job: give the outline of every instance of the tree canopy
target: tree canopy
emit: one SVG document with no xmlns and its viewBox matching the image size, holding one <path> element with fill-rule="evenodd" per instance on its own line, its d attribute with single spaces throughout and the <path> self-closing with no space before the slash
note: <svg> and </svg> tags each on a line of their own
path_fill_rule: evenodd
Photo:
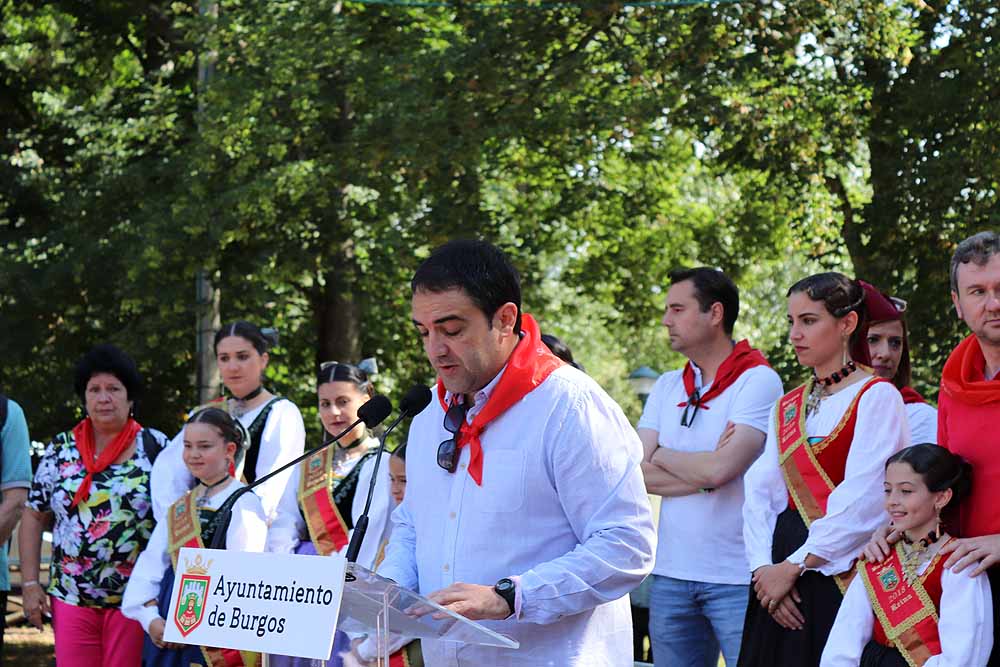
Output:
<svg viewBox="0 0 1000 667">
<path fill-rule="evenodd" d="M 36 439 L 69 427 L 78 411 L 70 380 L 73 361 L 97 341 L 115 341 L 136 358 L 148 382 L 142 418 L 171 432 L 194 401 L 196 273 L 206 269 L 220 292 L 222 321 L 241 318 L 276 327 L 283 335 L 269 371 L 269 383 L 305 408 L 315 404 L 313 380 L 318 362 L 375 356 L 384 370 L 378 388 L 391 393 L 432 377 L 409 318 L 409 277 L 431 248 L 450 237 L 475 236 L 499 242 L 522 270 L 526 309 L 567 342 L 590 372 L 636 417 L 639 404 L 624 380 L 629 370 L 645 363 L 661 371 L 678 364 L 658 326 L 669 268 L 697 264 L 722 267 L 741 285 L 744 305 L 737 332 L 765 349 L 789 384 L 802 375 L 785 344 L 784 292 L 795 279 L 821 268 L 851 272 L 907 299 L 918 389 L 933 390 L 945 356 L 962 331 L 948 304 L 947 256 L 964 235 L 998 224 L 998 9 L 990 2 L 826 1 L 688 3 L 464 3 L 436 7 L 325 0 L 221 0 L 206 14 L 200 2 L 0 0 L 0 247 L 1 387 L 24 404 Z"/>
</svg>

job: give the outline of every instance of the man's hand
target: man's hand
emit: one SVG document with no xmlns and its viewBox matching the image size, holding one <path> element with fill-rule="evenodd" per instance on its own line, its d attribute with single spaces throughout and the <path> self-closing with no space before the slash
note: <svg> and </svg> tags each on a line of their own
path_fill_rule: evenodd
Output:
<svg viewBox="0 0 1000 667">
<path fill-rule="evenodd" d="M 507 601 L 495 592 L 492 586 L 488 586 L 460 583 L 456 583 L 428 595 L 429 599 L 470 620 L 502 620 L 508 618 L 511 614 Z"/>
<path fill-rule="evenodd" d="M 753 574 L 752 579 L 755 593 L 762 606 L 771 613 L 776 609 L 785 597 L 789 595 L 800 574 L 799 566 L 784 560 L 782 563 L 760 567 Z"/>
<path fill-rule="evenodd" d="M 876 530 L 864 548 L 863 553 L 863 557 L 870 562 L 882 562 L 890 553 L 892 549 L 892 545 L 899 541 L 902 536 L 902 532 L 894 529 L 891 523 Z"/>
<path fill-rule="evenodd" d="M 952 568 L 952 572 L 959 573 L 974 563 L 978 563 L 977 567 L 971 572 L 969 576 L 978 576 L 1000 561 L 1000 535 L 988 535 L 979 537 L 953 540 L 941 549 L 942 554 L 951 553 L 944 564 L 944 568 Z"/>
<path fill-rule="evenodd" d="M 736 425 L 732 422 L 727 422 L 726 426 L 717 443 L 716 450 L 724 448 L 732 439 L 736 431 Z"/>
</svg>

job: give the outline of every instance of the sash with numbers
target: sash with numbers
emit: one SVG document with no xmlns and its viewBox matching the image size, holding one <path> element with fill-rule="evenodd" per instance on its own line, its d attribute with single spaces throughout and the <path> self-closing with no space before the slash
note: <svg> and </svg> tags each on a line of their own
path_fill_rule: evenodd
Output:
<svg viewBox="0 0 1000 667">
<path fill-rule="evenodd" d="M 884 646 L 895 646 L 910 667 L 922 667 L 929 658 L 942 652 L 938 628 L 938 610 L 942 591 L 941 580 L 943 558 L 939 550 L 921 576 L 912 581 L 906 581 L 901 563 L 902 545 L 900 541 L 883 562 L 858 562 L 857 570 L 865 586 L 877 623 L 873 633 L 873 639 Z"/>
<path fill-rule="evenodd" d="M 174 572 L 177 572 L 179 552 L 182 547 L 205 548 L 201 532 L 200 512 L 195 503 L 195 495 L 193 491 L 189 491 L 171 506 L 168 512 L 168 548 Z M 200 651 L 207 667 L 257 667 L 260 663 L 260 654 L 232 649 L 223 649 L 201 646 Z"/>
<path fill-rule="evenodd" d="M 806 527 L 826 515 L 829 496 L 844 479 L 847 457 L 854 435 L 859 401 L 863 394 L 876 384 L 887 380 L 874 377 L 866 381 L 856 395 L 833 431 L 819 442 L 810 443 L 806 430 L 805 406 L 811 383 L 801 385 L 781 398 L 775 416 L 780 465 L 790 497 L 789 504 L 799 512 Z M 854 575 L 854 568 L 833 577 L 841 591 L 845 591 Z"/>
</svg>

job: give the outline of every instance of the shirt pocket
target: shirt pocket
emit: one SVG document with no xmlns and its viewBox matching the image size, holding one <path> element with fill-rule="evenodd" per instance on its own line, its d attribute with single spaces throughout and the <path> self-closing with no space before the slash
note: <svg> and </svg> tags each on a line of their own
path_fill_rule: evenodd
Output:
<svg viewBox="0 0 1000 667">
<path fill-rule="evenodd" d="M 526 481 L 525 469 L 526 459 L 525 452 L 521 450 L 498 450 L 489 450 L 484 457 L 483 482 L 479 495 L 479 505 L 484 511 L 502 513 L 518 511 L 523 506 Z"/>
</svg>

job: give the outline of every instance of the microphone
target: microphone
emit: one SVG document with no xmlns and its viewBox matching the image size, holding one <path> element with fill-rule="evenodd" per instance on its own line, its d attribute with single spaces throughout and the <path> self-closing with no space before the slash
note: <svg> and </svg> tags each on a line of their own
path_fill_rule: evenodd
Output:
<svg viewBox="0 0 1000 667">
<path fill-rule="evenodd" d="M 376 395 L 357 409 L 358 419 L 335 436 L 328 436 L 319 447 L 305 452 L 300 456 L 265 475 L 257 479 L 252 483 L 237 490 L 225 501 L 218 511 L 222 513 L 209 547 L 213 549 L 223 549 L 232 514 L 232 510 L 237 500 L 244 494 L 259 486 L 264 482 L 294 466 L 321 450 L 333 444 L 352 431 L 357 426 L 363 422 L 368 428 L 373 428 L 385 420 L 392 411 L 392 405 L 388 398 L 382 395 Z"/>
<path fill-rule="evenodd" d="M 416 384 L 406 393 L 401 401 L 399 414 L 382 435 L 377 452 L 373 472 L 369 486 L 365 507 L 361 515 L 355 523 L 353 533 L 346 554 L 347 563 L 356 563 L 359 552 L 369 524 L 369 512 L 375 490 L 380 460 L 385 449 L 386 441 L 389 434 L 403 419 L 414 416 L 423 411 L 431 401 L 432 395 L 429 388 L 420 384 Z"/>
</svg>

